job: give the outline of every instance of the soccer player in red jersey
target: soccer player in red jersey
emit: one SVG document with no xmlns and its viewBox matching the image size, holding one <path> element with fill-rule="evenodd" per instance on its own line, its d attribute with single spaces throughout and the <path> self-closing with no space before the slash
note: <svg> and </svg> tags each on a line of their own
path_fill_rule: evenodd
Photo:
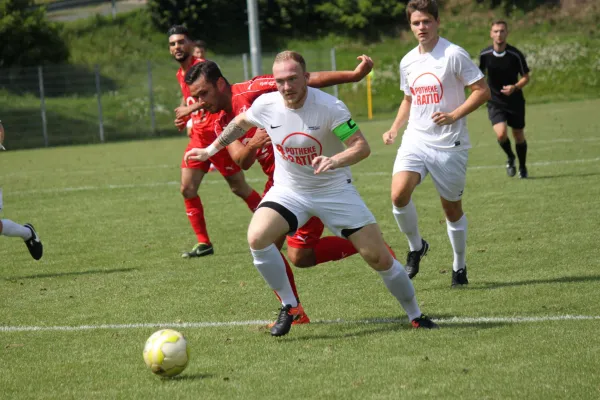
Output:
<svg viewBox="0 0 600 400">
<path fill-rule="evenodd" d="M 184 198 L 186 211 L 190 222 L 197 237 L 197 243 L 190 252 L 183 253 L 182 257 L 200 257 L 213 254 L 214 250 L 207 231 L 202 203 L 198 194 L 198 190 L 204 176 L 209 170 L 211 162 L 225 179 L 229 185 L 233 193 L 244 200 L 251 211 L 255 210 L 261 199 L 260 195 L 248 185 L 241 170 L 236 163 L 232 160 L 227 151 L 221 151 L 209 160 L 205 162 L 194 162 L 186 163 L 182 160 L 181 169 L 181 185 L 180 190 Z M 189 133 L 190 139 L 186 151 L 195 147 L 204 147 L 211 143 L 216 137 L 214 126 L 218 121 L 218 117 L 203 110 L 191 110 L 190 106 L 196 102 L 184 80 L 185 75 L 190 67 L 205 60 L 191 56 L 194 48 L 194 43 L 190 38 L 186 27 L 179 25 L 174 25 L 168 32 L 170 53 L 180 65 L 177 76 L 183 95 L 182 103 L 175 111 L 176 115 L 175 124 L 180 130 L 185 128 L 189 119 L 193 122 Z"/>
<path fill-rule="evenodd" d="M 260 95 L 278 90 L 273 75 L 260 76 L 242 83 L 230 84 L 214 62 L 207 61 L 191 67 L 186 74 L 186 82 L 190 88 L 191 94 L 199 99 L 200 103 L 194 105 L 212 113 L 220 113 L 217 135 L 221 132 L 234 117 L 246 111 Z M 288 257 L 296 267 L 311 267 L 322 263 L 342 259 L 358 252 L 349 240 L 334 236 L 321 237 L 324 227 L 320 219 L 313 217 L 297 230 L 293 237 L 287 237 L 288 249 Z M 268 178 L 263 195 L 273 186 L 273 176 L 275 168 L 273 148 L 268 142 L 268 137 L 262 132 L 251 128 L 242 139 L 230 144 L 227 148 L 232 158 L 244 169 L 248 169 L 257 160 Z M 352 71 L 331 71 L 311 73 L 308 82 L 309 86 L 317 88 L 359 81 L 371 71 L 373 63 L 369 56 L 363 55 L 357 58 L 362 62 Z M 298 297 L 291 269 L 284 258 L 286 269 L 294 294 Z M 294 324 L 310 322 L 303 311 L 294 321 Z M 282 237 L 278 245 L 280 249 L 285 239 Z"/>
</svg>

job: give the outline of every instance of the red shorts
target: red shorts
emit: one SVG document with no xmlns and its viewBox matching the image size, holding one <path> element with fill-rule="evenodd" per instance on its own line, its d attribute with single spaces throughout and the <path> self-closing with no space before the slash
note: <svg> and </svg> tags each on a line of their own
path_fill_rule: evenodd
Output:
<svg viewBox="0 0 600 400">
<path fill-rule="evenodd" d="M 287 241 L 288 247 L 306 249 L 314 248 L 322 235 L 324 229 L 324 225 L 318 217 L 313 216 L 301 227 L 297 229 L 293 237 L 288 236 Z"/>
<path fill-rule="evenodd" d="M 222 176 L 227 177 L 235 174 L 241 171 L 240 167 L 232 160 L 227 149 L 223 149 L 213 156 L 204 162 L 192 160 L 188 160 L 187 166 L 184 158 L 182 159 L 181 168 L 198 169 L 208 173 L 211 163 L 212 163 Z M 206 147 L 206 146 L 198 143 L 190 142 L 189 143 L 185 151 L 186 152 L 195 147 Z"/>
</svg>

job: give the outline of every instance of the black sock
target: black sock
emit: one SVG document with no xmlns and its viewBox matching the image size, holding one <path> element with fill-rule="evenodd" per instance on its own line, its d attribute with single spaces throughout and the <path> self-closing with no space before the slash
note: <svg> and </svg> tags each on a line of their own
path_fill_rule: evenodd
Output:
<svg viewBox="0 0 600 400">
<path fill-rule="evenodd" d="M 516 151 L 519 161 L 519 167 L 521 168 L 525 168 L 526 166 L 527 145 L 526 141 L 522 142 L 524 143 L 516 143 L 515 148 L 516 146 Z"/>
<path fill-rule="evenodd" d="M 515 155 L 512 150 L 511 148 L 511 144 L 510 139 L 507 138 L 504 142 L 498 141 L 498 143 L 502 149 L 503 149 L 507 156 L 509 160 L 513 160 L 515 159 Z"/>
</svg>

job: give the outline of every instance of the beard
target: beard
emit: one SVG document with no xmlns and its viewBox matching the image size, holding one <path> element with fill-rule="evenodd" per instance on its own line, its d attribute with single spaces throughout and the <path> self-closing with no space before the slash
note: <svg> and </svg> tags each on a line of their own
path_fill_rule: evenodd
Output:
<svg viewBox="0 0 600 400">
<path fill-rule="evenodd" d="M 182 63 L 186 61 L 190 56 L 190 53 L 184 52 L 183 53 L 183 54 L 179 56 L 175 55 L 173 56 L 177 62 Z"/>
</svg>

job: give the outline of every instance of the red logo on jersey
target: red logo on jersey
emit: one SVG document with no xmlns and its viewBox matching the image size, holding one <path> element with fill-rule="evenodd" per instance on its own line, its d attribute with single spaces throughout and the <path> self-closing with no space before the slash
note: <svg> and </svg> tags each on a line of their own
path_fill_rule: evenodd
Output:
<svg viewBox="0 0 600 400">
<path fill-rule="evenodd" d="M 411 94 L 415 98 L 412 104 L 416 105 L 439 104 L 443 96 L 443 86 L 439 78 L 432 73 L 428 72 L 423 74 L 422 74 L 415 79 L 410 87 Z"/>
<path fill-rule="evenodd" d="M 304 166 L 310 165 L 313 159 L 322 154 L 322 145 L 317 139 L 310 135 L 300 132 L 295 132 L 285 137 L 281 144 L 277 144 L 275 147 L 284 160 Z"/>
</svg>

